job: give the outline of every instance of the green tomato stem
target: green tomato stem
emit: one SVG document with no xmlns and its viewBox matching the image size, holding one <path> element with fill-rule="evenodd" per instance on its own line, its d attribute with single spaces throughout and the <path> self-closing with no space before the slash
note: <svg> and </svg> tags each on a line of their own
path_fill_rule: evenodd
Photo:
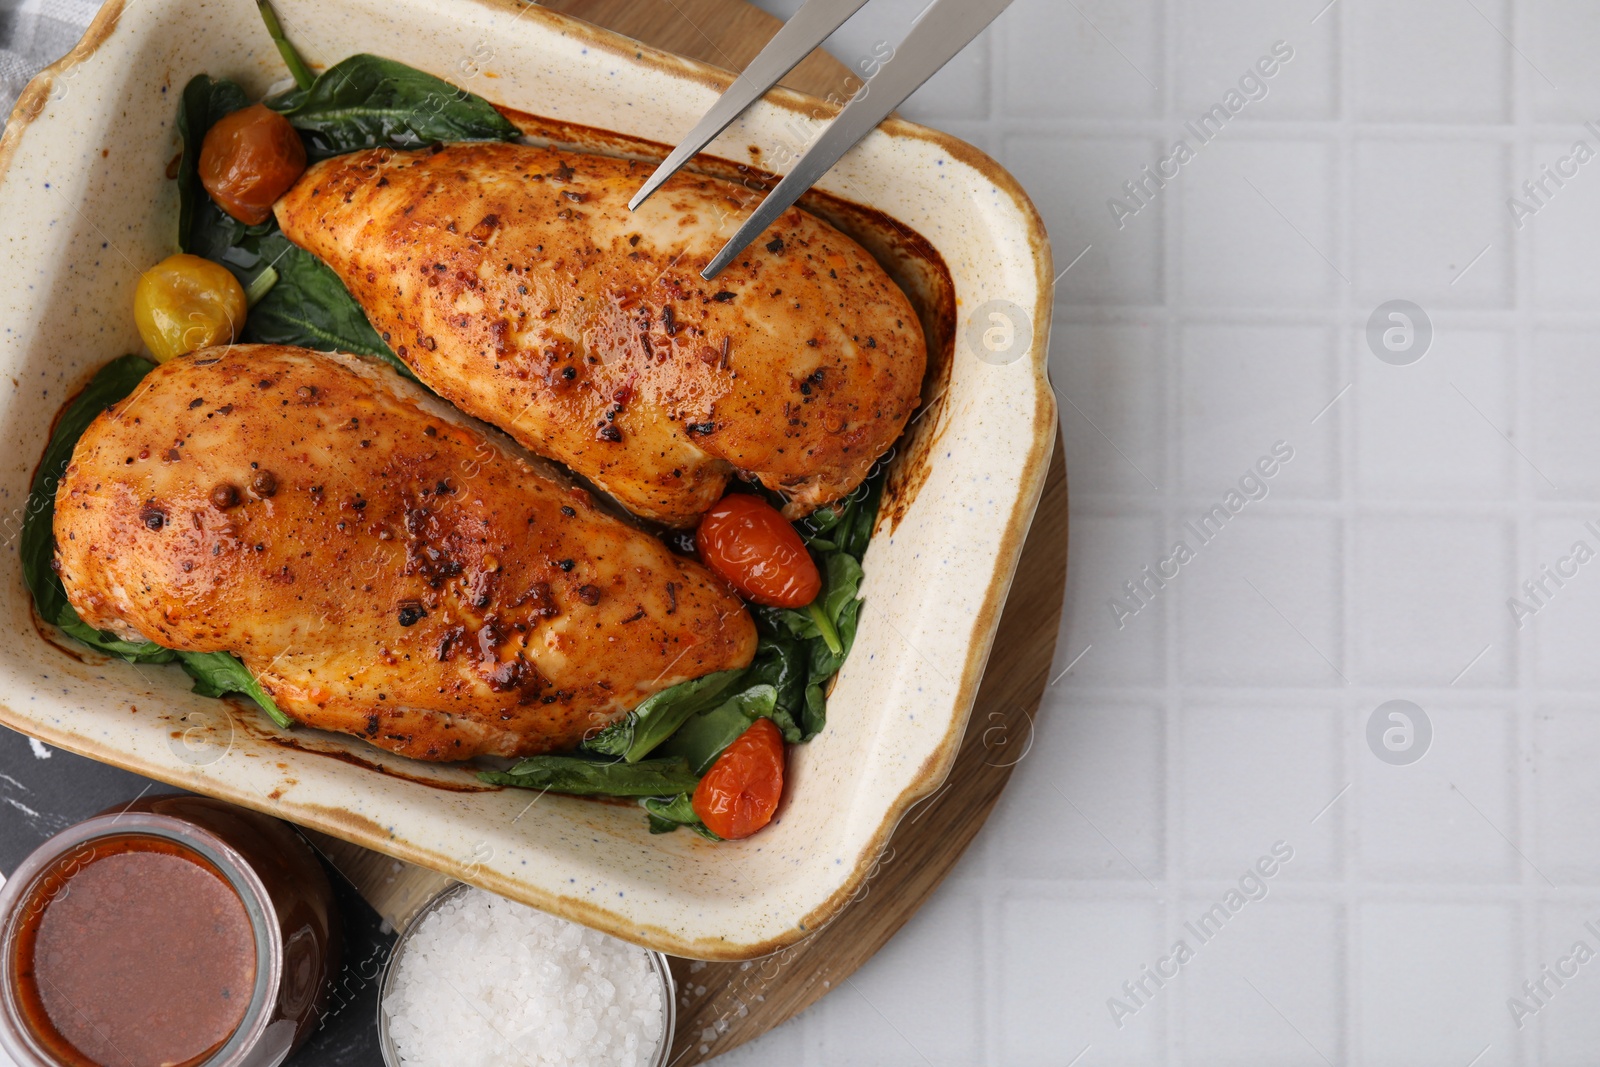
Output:
<svg viewBox="0 0 1600 1067">
<path fill-rule="evenodd" d="M 807 608 L 809 615 L 816 624 L 825 643 L 832 654 L 836 656 L 843 654 L 843 645 L 835 625 L 822 609 L 819 600 L 814 600 Z"/>
<path fill-rule="evenodd" d="M 279 279 L 277 271 L 272 266 L 267 266 L 257 276 L 246 291 L 247 307 L 252 308 L 274 287 Z"/>
<path fill-rule="evenodd" d="M 264 23 L 299 88 L 310 89 L 314 82 L 314 76 L 287 38 L 269 0 L 258 0 L 258 7 Z"/>
</svg>

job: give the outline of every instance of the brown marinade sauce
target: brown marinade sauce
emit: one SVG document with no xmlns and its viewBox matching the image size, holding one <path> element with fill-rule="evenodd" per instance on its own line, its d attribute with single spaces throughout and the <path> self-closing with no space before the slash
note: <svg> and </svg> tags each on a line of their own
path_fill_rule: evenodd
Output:
<svg viewBox="0 0 1600 1067">
<path fill-rule="evenodd" d="M 94 839 L 64 856 L 42 876 L 24 906 L 14 964 L 22 1011 L 35 1035 L 61 1063 L 81 1067 L 183 1067 L 205 1061 L 239 1028 L 251 1001 L 257 967 L 255 938 L 246 908 L 226 878 L 198 854 L 181 845 L 152 836 L 131 834 Z"/>
</svg>

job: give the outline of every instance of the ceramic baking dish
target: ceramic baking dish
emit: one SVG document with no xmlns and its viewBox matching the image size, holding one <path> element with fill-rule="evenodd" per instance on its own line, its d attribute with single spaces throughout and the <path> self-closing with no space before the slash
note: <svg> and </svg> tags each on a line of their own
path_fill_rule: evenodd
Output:
<svg viewBox="0 0 1600 1067">
<path fill-rule="evenodd" d="M 651 837 L 637 807 L 480 788 L 467 769 L 418 765 L 334 734 L 276 732 L 252 707 L 194 696 L 177 668 L 127 666 L 42 637 L 18 568 L 16 541 L 32 475 L 56 410 L 103 362 L 140 346 L 129 309 L 138 271 L 173 251 L 177 195 L 164 174 L 178 147 L 174 115 L 183 83 L 199 71 L 235 79 L 257 95 L 285 73 L 250 0 L 110 0 L 76 50 L 29 85 L 0 144 L 0 241 L 11 276 L 0 290 L 3 460 L 0 495 L 8 538 L 0 583 L 0 721 L 46 742 L 205 794 L 226 798 L 440 871 L 655 949 L 690 957 L 740 960 L 768 953 L 815 931 L 852 898 L 906 809 L 941 785 L 957 750 L 1046 471 L 1057 418 L 1044 370 L 1050 318 L 1050 253 L 1038 216 L 1012 177 L 967 144 L 907 122 L 889 121 L 830 173 L 809 205 L 859 236 L 917 300 L 938 359 L 925 394 L 931 402 L 898 452 L 892 490 L 867 558 L 860 636 L 831 697 L 827 731 L 791 754 L 789 791 L 778 821 L 748 842 L 714 845 L 685 832 Z M 446 19 L 432 0 L 283 0 L 277 5 L 292 36 L 316 65 L 368 51 L 423 68 L 517 111 L 529 134 L 616 152 L 642 152 L 687 130 L 727 83 L 726 75 L 541 9 L 488 0 L 457 0 Z M 714 144 L 712 168 L 753 182 L 798 153 L 833 109 L 811 98 L 779 90 Z"/>
</svg>

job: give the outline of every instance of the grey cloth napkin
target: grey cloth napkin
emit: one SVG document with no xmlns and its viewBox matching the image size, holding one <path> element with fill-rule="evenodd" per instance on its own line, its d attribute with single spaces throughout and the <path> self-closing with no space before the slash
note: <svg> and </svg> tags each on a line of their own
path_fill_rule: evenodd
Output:
<svg viewBox="0 0 1600 1067">
<path fill-rule="evenodd" d="M 0 116 L 7 116 L 27 82 L 44 67 L 54 62 L 69 51 L 83 34 L 100 5 L 92 0 L 0 0 Z"/>
</svg>

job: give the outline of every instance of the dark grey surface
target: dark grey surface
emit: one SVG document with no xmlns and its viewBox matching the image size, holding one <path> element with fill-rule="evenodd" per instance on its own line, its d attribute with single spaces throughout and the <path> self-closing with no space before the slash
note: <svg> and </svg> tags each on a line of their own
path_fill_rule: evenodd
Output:
<svg viewBox="0 0 1600 1067">
<path fill-rule="evenodd" d="M 0 873 L 10 873 L 38 845 L 58 831 L 112 806 L 145 795 L 179 792 L 171 787 L 60 750 L 48 749 L 49 758 L 39 758 L 26 737 L 0 726 Z M 376 1067 L 382 1063 L 376 1032 L 378 978 L 394 937 L 382 932 L 380 918 L 331 867 L 329 872 L 338 893 L 345 926 L 345 958 L 343 971 L 319 1031 L 287 1062 L 294 1067 Z"/>
</svg>

